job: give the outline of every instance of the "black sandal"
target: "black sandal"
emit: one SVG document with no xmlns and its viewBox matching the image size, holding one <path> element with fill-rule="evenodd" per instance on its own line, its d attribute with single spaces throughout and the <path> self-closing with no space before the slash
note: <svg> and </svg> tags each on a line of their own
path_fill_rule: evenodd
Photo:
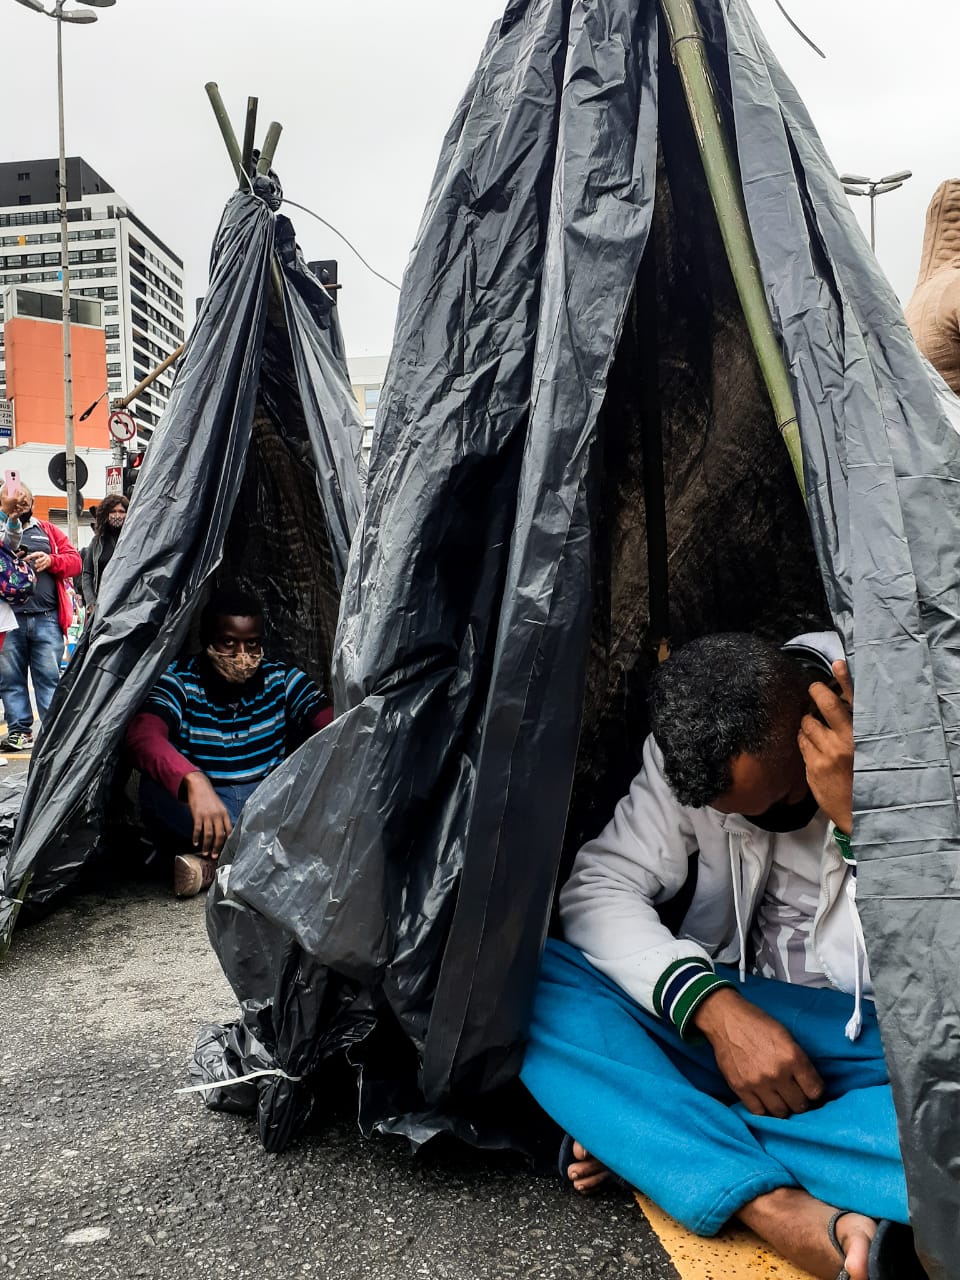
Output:
<svg viewBox="0 0 960 1280">
<path fill-rule="evenodd" d="M 578 1162 L 573 1150 L 575 1140 L 570 1134 L 565 1134 L 559 1150 L 557 1168 L 560 1179 L 568 1189 L 575 1190 L 569 1176 L 569 1169 L 572 1163 Z M 602 1185 L 604 1187 L 626 1187 L 627 1183 L 618 1175 L 608 1168 L 607 1177 Z M 600 1186 L 587 1194 L 593 1194 L 600 1191 Z"/>
<path fill-rule="evenodd" d="M 570 1134 L 564 1134 L 559 1151 L 557 1168 L 561 1180 L 567 1187 L 573 1187 L 569 1177 L 569 1166 L 575 1162 L 573 1151 L 574 1139 Z"/>
<path fill-rule="evenodd" d="M 831 1242 L 842 1260 L 846 1259 L 846 1252 L 839 1239 L 837 1232 L 837 1224 L 840 1218 L 854 1211 L 841 1209 L 834 1212 L 827 1225 L 827 1232 Z M 836 1280 L 850 1280 L 849 1274 L 844 1265 Z"/>
<path fill-rule="evenodd" d="M 927 1274 L 916 1255 L 912 1230 L 909 1226 L 887 1220 L 880 1220 L 869 1251 L 868 1272 L 869 1280 L 928 1280 Z M 836 1227 L 840 1218 L 854 1211 L 841 1209 L 835 1212 L 828 1222 L 827 1230 L 830 1239 L 841 1258 L 845 1258 L 845 1252 L 839 1240 Z M 838 1275 L 837 1280 L 850 1280 L 845 1266 Z"/>
</svg>

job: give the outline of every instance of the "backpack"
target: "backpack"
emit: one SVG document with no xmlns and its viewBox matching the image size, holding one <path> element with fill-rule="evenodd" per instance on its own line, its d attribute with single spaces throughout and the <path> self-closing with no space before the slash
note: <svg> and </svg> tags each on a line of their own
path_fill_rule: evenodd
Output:
<svg viewBox="0 0 960 1280">
<path fill-rule="evenodd" d="M 23 604 L 35 593 L 37 580 L 33 567 L 0 543 L 0 600 L 12 605 Z"/>
</svg>

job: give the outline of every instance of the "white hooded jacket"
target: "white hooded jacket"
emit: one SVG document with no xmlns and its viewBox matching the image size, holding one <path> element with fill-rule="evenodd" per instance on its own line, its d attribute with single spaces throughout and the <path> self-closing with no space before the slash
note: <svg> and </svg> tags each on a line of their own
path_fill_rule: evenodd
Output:
<svg viewBox="0 0 960 1280">
<path fill-rule="evenodd" d="M 643 767 L 602 833 L 582 847 L 560 896 L 560 915 L 566 939 L 650 1013 L 673 1021 L 684 1038 L 696 1035 L 690 1020 L 696 1008 L 723 980 L 714 973 L 714 961 L 738 967 L 743 980 L 750 934 L 769 874 L 775 839 L 780 861 L 789 861 L 791 843 L 806 843 L 803 853 L 809 859 L 811 839 L 820 844 L 820 897 L 812 932 L 812 950 L 824 978 L 819 982 L 856 995 L 854 1013 L 846 1029 L 851 1039 L 860 1033 L 860 996 L 870 994 L 862 932 L 855 904 L 855 875 L 839 851 L 832 823 L 813 822 L 801 831 L 772 835 L 738 815 L 725 815 L 713 809 L 684 807 L 675 798 L 663 774 L 663 757 L 651 734 L 645 743 Z M 662 922 L 658 910 L 683 893 L 696 863 L 696 887 L 675 932 Z"/>
</svg>

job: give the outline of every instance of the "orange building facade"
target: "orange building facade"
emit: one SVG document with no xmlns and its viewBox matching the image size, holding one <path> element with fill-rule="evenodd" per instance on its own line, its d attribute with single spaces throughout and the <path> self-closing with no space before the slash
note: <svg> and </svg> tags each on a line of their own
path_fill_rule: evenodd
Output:
<svg viewBox="0 0 960 1280">
<path fill-rule="evenodd" d="M 64 447 L 63 324 L 16 315 L 4 326 L 7 373 L 7 398 L 13 402 L 15 415 L 15 446 L 46 444 Z M 75 410 L 78 414 L 102 395 L 107 385 L 105 330 L 73 323 L 71 328 L 72 372 Z M 107 426 L 108 405 L 105 397 L 85 422 L 75 422 L 76 447 L 102 449 L 110 447 Z"/>
</svg>

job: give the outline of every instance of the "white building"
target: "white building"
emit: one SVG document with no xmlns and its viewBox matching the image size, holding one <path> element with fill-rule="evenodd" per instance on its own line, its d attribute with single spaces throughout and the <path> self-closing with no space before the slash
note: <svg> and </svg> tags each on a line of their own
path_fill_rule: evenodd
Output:
<svg viewBox="0 0 960 1280">
<path fill-rule="evenodd" d="M 348 357 L 348 367 L 350 380 L 354 394 L 362 414 L 364 426 L 362 447 L 365 456 L 369 456 L 369 452 L 372 444 L 374 423 L 388 360 L 388 356 Z"/>
<path fill-rule="evenodd" d="M 80 157 L 67 160 L 67 178 L 71 295 L 102 299 L 107 341 L 107 388 L 111 399 L 128 394 L 144 377 L 184 341 L 183 262 L 133 212 L 125 200 Z M 57 159 L 0 162 L 0 284 L 27 284 L 52 289 L 60 282 L 60 238 Z M 130 406 L 144 440 L 148 439 L 169 397 L 174 373 L 173 366 Z M 2 325 L 0 314 L 0 400 L 5 396 Z M 78 416 L 88 406 L 76 404 Z"/>
</svg>

